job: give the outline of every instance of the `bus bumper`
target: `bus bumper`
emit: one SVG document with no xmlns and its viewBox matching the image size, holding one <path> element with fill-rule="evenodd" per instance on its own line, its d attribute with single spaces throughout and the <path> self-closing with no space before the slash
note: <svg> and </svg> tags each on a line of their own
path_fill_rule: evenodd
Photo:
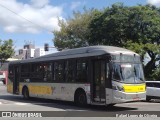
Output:
<svg viewBox="0 0 160 120">
<path fill-rule="evenodd" d="M 116 90 L 113 90 L 113 101 L 111 102 L 116 103 L 118 103 L 131 102 L 145 100 L 146 98 L 146 92 L 142 92 L 132 93 L 128 93 Z"/>
</svg>

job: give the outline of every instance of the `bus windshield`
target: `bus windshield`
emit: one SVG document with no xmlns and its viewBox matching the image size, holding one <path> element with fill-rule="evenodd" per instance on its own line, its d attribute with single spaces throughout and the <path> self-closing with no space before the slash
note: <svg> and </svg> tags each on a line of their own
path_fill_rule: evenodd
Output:
<svg viewBox="0 0 160 120">
<path fill-rule="evenodd" d="M 126 83 L 140 83 L 144 82 L 144 78 L 143 69 L 141 64 L 125 63 L 113 63 L 113 71 L 112 76 L 113 80 L 114 80 Z"/>
</svg>

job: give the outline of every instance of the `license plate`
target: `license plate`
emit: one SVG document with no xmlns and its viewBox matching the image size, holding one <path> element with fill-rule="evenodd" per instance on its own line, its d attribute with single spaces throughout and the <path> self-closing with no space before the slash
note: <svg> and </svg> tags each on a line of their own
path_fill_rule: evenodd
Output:
<svg viewBox="0 0 160 120">
<path fill-rule="evenodd" d="M 138 97 L 134 97 L 133 100 L 140 100 L 140 98 Z"/>
</svg>

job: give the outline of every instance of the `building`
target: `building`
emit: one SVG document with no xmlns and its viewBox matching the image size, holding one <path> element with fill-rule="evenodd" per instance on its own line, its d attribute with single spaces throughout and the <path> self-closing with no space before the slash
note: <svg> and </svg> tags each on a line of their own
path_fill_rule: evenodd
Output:
<svg viewBox="0 0 160 120">
<path fill-rule="evenodd" d="M 19 49 L 19 55 L 17 55 L 17 58 L 20 59 L 26 59 L 27 49 Z"/>
<path fill-rule="evenodd" d="M 16 56 L 16 58 L 21 59 L 28 59 L 41 56 L 44 55 L 45 55 L 45 53 L 44 49 L 40 48 L 36 48 L 35 50 L 35 45 L 31 44 L 27 44 L 25 45 L 24 45 L 22 49 L 19 49 L 19 55 Z"/>
<path fill-rule="evenodd" d="M 24 44 L 24 49 L 35 49 L 35 45 L 31 44 L 26 44 L 25 46 Z"/>
<path fill-rule="evenodd" d="M 44 49 L 40 48 L 36 48 L 34 52 L 34 57 L 37 57 L 45 55 L 45 53 Z"/>
<path fill-rule="evenodd" d="M 26 58 L 27 59 L 33 58 L 34 57 L 34 53 L 35 49 L 31 48 L 32 49 L 27 49 Z"/>
</svg>

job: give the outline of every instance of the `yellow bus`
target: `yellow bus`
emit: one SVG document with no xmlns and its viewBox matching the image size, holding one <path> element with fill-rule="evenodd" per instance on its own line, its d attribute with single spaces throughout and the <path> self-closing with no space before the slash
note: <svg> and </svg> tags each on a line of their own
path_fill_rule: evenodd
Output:
<svg viewBox="0 0 160 120">
<path fill-rule="evenodd" d="M 33 97 L 69 101 L 73 101 L 79 105 L 93 104 L 104 105 L 113 105 L 117 103 L 129 102 L 142 100 L 146 100 L 146 90 L 142 64 L 140 60 L 140 56 L 136 53 L 132 51 L 122 48 L 110 46 L 92 46 L 88 47 L 85 47 L 73 49 L 70 49 L 32 59 L 15 61 L 9 63 L 9 78 L 7 88 L 9 93 L 24 95 L 22 96 L 26 99 Z"/>
</svg>

